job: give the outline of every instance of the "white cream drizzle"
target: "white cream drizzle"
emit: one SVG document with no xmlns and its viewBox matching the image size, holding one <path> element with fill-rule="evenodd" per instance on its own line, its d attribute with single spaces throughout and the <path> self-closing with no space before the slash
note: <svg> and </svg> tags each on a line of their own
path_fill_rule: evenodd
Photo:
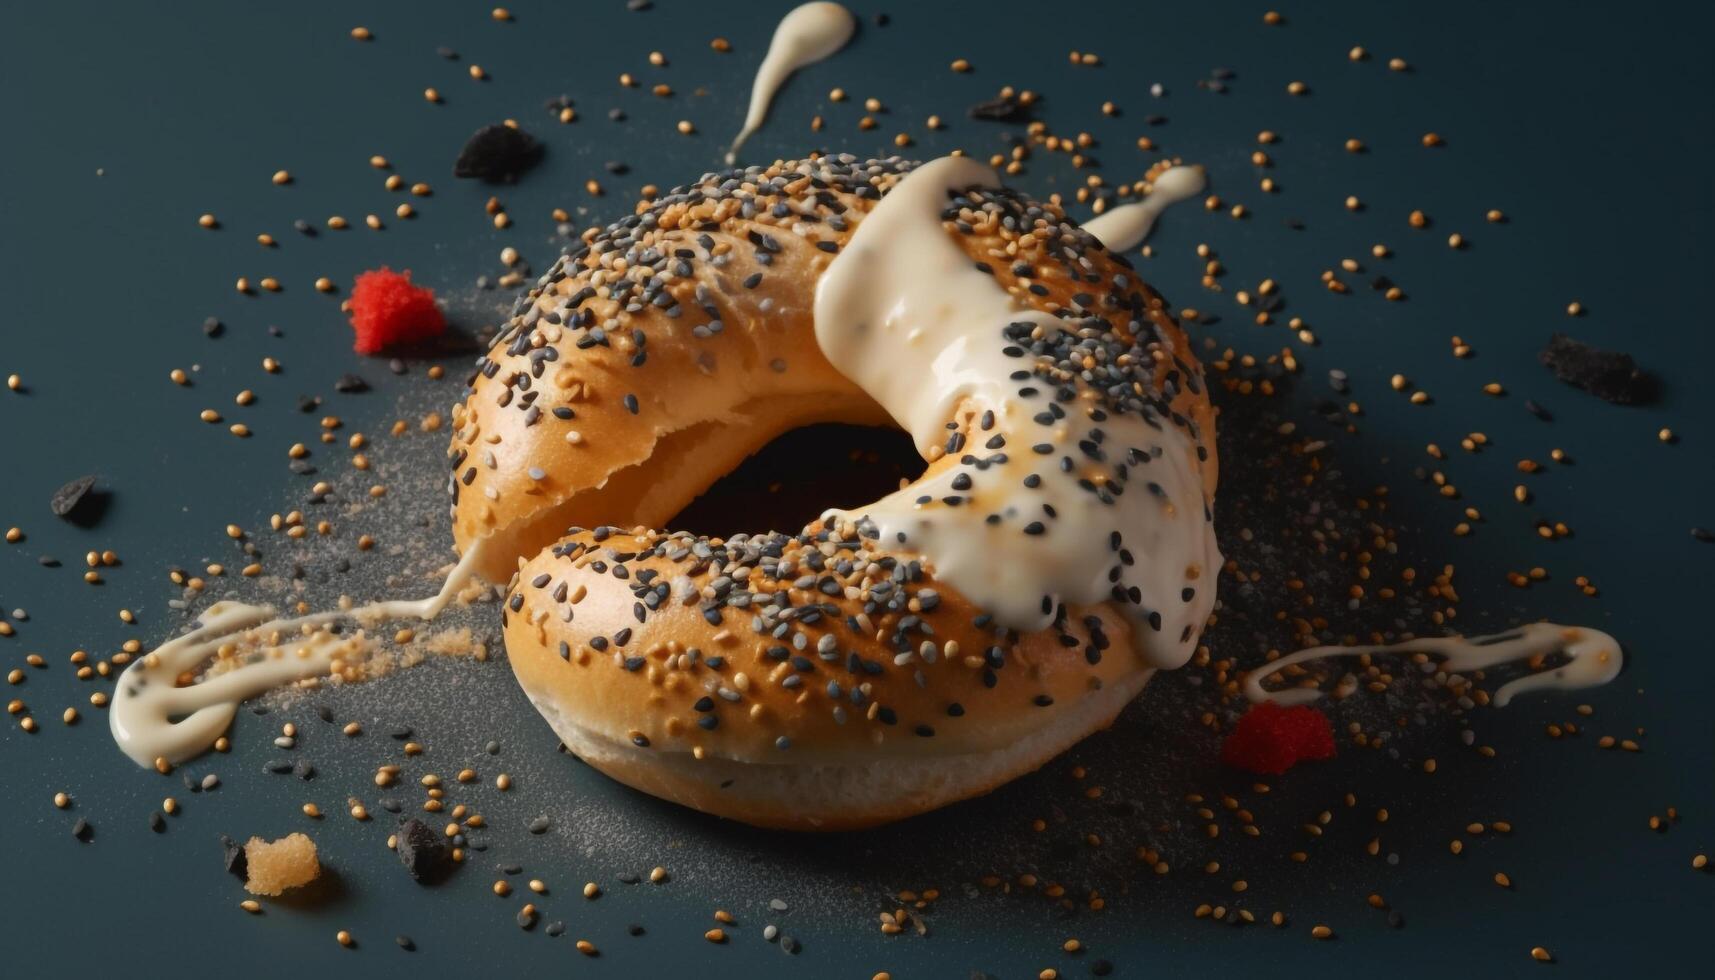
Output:
<svg viewBox="0 0 1715 980">
<path fill-rule="evenodd" d="M 1324 692 L 1317 688 L 1293 687 L 1275 690 L 1264 689 L 1262 681 L 1287 667 L 1317 660 L 1380 654 L 1426 653 L 1441 657 L 1440 670 L 1456 672 L 1479 670 L 1508 663 L 1561 652 L 1567 659 L 1564 664 L 1510 681 L 1497 689 L 1492 701 L 1498 708 L 1507 705 L 1516 694 L 1545 689 L 1571 690 L 1602 685 L 1617 677 L 1622 665 L 1621 646 L 1612 636 L 1599 630 L 1538 622 L 1504 633 L 1478 637 L 1442 637 L 1411 640 L 1384 646 L 1324 646 L 1299 651 L 1268 663 L 1251 672 L 1244 681 L 1246 694 L 1253 702 L 1270 701 L 1283 705 L 1305 704 L 1321 698 Z"/>
<path fill-rule="evenodd" d="M 840 50 L 854 34 L 856 22 L 850 11 L 839 3 L 818 0 L 795 8 L 786 14 L 776 29 L 768 51 L 756 75 L 744 126 L 733 141 L 725 157 L 728 166 L 736 163 L 738 150 L 764 123 L 774 96 L 786 79 L 797 70 L 825 59 Z"/>
<path fill-rule="evenodd" d="M 995 171 L 966 157 L 946 157 L 916 168 L 886 194 L 819 280 L 813 311 L 817 341 L 832 364 L 876 399 L 911 436 L 927 459 L 947 440 L 946 425 L 961 402 L 997 414 L 992 432 L 973 430 L 965 452 L 987 458 L 983 441 L 995 432 L 1007 435 L 1006 462 L 981 471 L 954 466 L 864 507 L 827 513 L 827 519 L 873 520 L 886 547 L 896 547 L 903 533 L 908 548 L 927 557 L 935 573 L 1008 628 L 1039 630 L 1053 621 L 1041 600 L 1091 605 L 1112 599 L 1109 571 L 1118 563 L 1108 543 L 1116 531 L 1136 559 L 1118 584 L 1141 590 L 1142 604 L 1132 607 L 1138 654 L 1153 667 L 1178 667 L 1189 658 L 1212 606 L 1220 558 L 1191 437 L 1165 419 L 1157 429 L 1135 415 L 1111 414 L 1101 425 L 1109 458 L 1120 459 L 1133 447 L 1153 458 L 1133 465 L 1127 492 L 1105 505 L 1058 469 L 1060 455 L 1084 459 L 1076 446 L 1095 426 L 1084 410 L 1100 404 L 1088 388 L 1052 429 L 1032 421 L 1047 399 L 1023 400 L 1009 375 L 1031 363 L 1002 353 L 1006 325 L 1026 320 L 1057 332 L 1058 318 L 1021 307 L 955 243 L 941 221 L 950 191 L 999 186 Z M 961 472 L 975 480 L 972 489 L 956 492 L 950 485 Z M 1056 446 L 1053 455 L 1037 455 L 1031 445 L 1048 440 Z M 1027 536 L 1025 525 L 1041 519 L 1047 533 Z M 1038 489 L 1025 488 L 1023 479 L 1034 472 L 1043 478 Z M 943 496 L 964 496 L 962 506 L 945 506 Z M 1160 613 L 1159 630 L 1144 622 L 1149 612 Z M 1059 517 L 1045 518 L 1043 504 L 1053 505 Z M 1196 588 L 1191 602 L 1180 595 L 1187 585 Z M 1160 486 L 1159 495 L 1145 491 L 1146 481 Z M 1004 517 L 997 525 L 984 520 L 996 512 Z"/>
<path fill-rule="evenodd" d="M 1213 604 L 1221 560 L 1191 439 L 1176 425 L 1151 426 L 1134 415 L 1111 414 L 1102 423 L 1107 451 L 1116 459 L 1134 447 L 1152 458 L 1133 467 L 1132 490 L 1103 505 L 1054 465 L 1064 447 L 1077 445 L 1096 426 L 1081 409 L 1097 403 L 1088 389 L 1052 430 L 1036 424 L 1009 375 L 1026 362 L 1003 355 L 1002 327 L 1026 319 L 1051 332 L 1060 329 L 1056 317 L 1020 307 L 952 241 L 940 220 L 950 192 L 999 185 L 995 171 L 966 157 L 946 157 L 916 168 L 883 198 L 818 282 L 814 308 L 816 340 L 832 364 L 876 399 L 930 457 L 940 448 L 957 406 L 995 412 L 994 432 L 1008 435 L 1007 461 L 980 471 L 954 466 L 862 508 L 825 513 L 830 520 L 869 518 L 888 547 L 903 539 L 932 563 L 935 573 L 1010 628 L 1031 632 L 1051 624 L 1041 600 L 1089 605 L 1111 599 L 1109 538 L 1117 531 L 1138 561 L 1125 569 L 1120 585 L 1140 590 L 1141 604 L 1125 607 L 1134 620 L 1135 650 L 1150 667 L 1175 668 L 1188 660 Z M 483 541 L 465 552 L 435 595 L 420 600 L 385 600 L 350 609 L 277 619 L 273 607 L 224 600 L 208 607 L 195 630 L 164 643 L 122 673 L 108 713 L 114 741 L 137 764 L 180 763 L 207 750 L 230 725 L 241 702 L 279 686 L 326 674 L 339 658 L 362 651 L 364 634 L 332 634 L 327 624 L 438 617 L 483 561 Z M 1441 656 L 1447 670 L 1464 671 L 1561 652 L 1566 664 L 1505 683 L 1493 698 L 1502 707 L 1517 693 L 1546 688 L 1574 689 L 1607 683 L 1621 670 L 1621 647 L 1609 634 L 1586 628 L 1536 624 L 1493 637 L 1424 639 L 1377 647 L 1319 647 L 1287 655 L 1251 673 L 1244 682 L 1249 698 L 1298 705 L 1322 696 L 1316 688 L 1265 689 L 1261 682 L 1284 668 L 1315 659 L 1420 651 Z M 810 3 L 786 16 L 759 78 L 745 137 L 766 113 L 767 97 L 792 68 L 826 57 L 850 36 L 851 14 L 835 3 Z M 1202 191 L 1201 168 L 1176 167 L 1162 173 L 1146 200 L 1116 209 L 1084 226 L 1113 250 L 1129 249 L 1140 242 L 1164 207 Z M 223 672 L 180 688 L 178 678 L 224 655 L 242 660 Z M 1041 518 L 1044 503 L 1058 511 L 1044 535 L 1025 535 L 1022 525 Z M 954 492 L 950 483 L 960 472 L 974 477 L 972 489 Z M 1029 446 L 1042 439 L 1055 443 L 1055 454 L 1039 456 Z M 1041 486 L 1028 490 L 1022 478 L 1040 472 Z M 947 507 L 939 499 L 958 493 L 964 505 Z M 1161 614 L 1159 630 L 1144 622 L 1149 611 Z M 1144 480 L 1159 485 L 1160 494 L 1142 492 Z M 966 450 L 980 457 L 992 455 L 977 443 Z M 1187 584 L 1196 588 L 1191 602 L 1180 597 Z M 923 368 L 902 370 L 903 358 Z"/>
<path fill-rule="evenodd" d="M 1121 252 L 1137 247 L 1147 238 L 1162 212 L 1173 204 L 1193 198 L 1202 192 L 1206 185 L 1205 170 L 1199 165 L 1178 165 L 1163 171 L 1153 180 L 1151 192 L 1140 201 L 1110 208 L 1080 225 L 1103 243 L 1110 251 Z"/>
<path fill-rule="evenodd" d="M 109 711 L 110 730 L 120 749 L 141 766 L 152 766 L 158 758 L 177 764 L 204 752 L 227 730 L 241 702 L 283 685 L 327 674 L 336 659 L 361 653 L 365 641 L 363 633 L 335 634 L 322 627 L 341 620 L 368 624 L 407 618 L 432 620 L 444 610 L 480 564 L 481 541 L 471 547 L 449 573 L 438 593 L 425 599 L 380 601 L 350 609 L 276 619 L 274 607 L 231 601 L 217 602 L 206 609 L 194 631 L 168 641 L 130 665 L 120 677 Z M 176 686 L 179 675 L 197 670 L 218 656 L 238 656 L 241 661 L 230 669 L 186 686 Z"/>
</svg>

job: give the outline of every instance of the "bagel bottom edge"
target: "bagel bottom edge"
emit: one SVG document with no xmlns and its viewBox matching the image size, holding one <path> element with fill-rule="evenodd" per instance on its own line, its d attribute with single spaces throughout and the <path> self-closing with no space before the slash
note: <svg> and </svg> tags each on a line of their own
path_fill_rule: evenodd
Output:
<svg viewBox="0 0 1715 980">
<path fill-rule="evenodd" d="M 616 781 L 667 801 L 762 828 L 807 831 L 860 830 L 910 817 L 989 792 L 1016 778 L 1036 770 L 1094 732 L 1105 729 L 1140 693 L 1155 671 L 1143 668 L 1086 695 L 1079 704 L 1025 739 L 980 752 L 919 756 L 879 754 L 871 761 L 759 763 L 709 756 L 698 760 L 690 752 L 636 747 L 628 741 L 609 738 L 581 724 L 561 707 L 552 692 L 540 690 L 519 677 L 527 697 L 572 754 Z"/>
</svg>

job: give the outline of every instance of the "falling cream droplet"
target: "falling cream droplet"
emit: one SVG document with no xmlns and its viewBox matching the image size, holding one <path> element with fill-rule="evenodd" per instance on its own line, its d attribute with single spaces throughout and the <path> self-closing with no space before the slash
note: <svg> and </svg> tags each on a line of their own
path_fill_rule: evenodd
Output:
<svg viewBox="0 0 1715 980">
<path fill-rule="evenodd" d="M 725 157 L 727 165 L 736 164 L 738 151 L 747 139 L 759 129 L 765 120 L 774 95 L 787 78 L 799 69 L 827 58 L 842 48 L 852 36 L 857 22 L 850 11 L 839 3 L 818 0 L 793 9 L 780 22 L 755 79 L 744 126 L 732 143 Z"/>
<path fill-rule="evenodd" d="M 1154 179 L 1152 191 L 1140 201 L 1108 209 L 1101 215 L 1082 223 L 1082 227 L 1097 238 L 1110 251 L 1127 251 L 1139 245 L 1148 237 L 1161 213 L 1169 206 L 1194 197 L 1202 192 L 1206 185 L 1205 170 L 1199 165 L 1178 165 L 1165 170 Z"/>
</svg>

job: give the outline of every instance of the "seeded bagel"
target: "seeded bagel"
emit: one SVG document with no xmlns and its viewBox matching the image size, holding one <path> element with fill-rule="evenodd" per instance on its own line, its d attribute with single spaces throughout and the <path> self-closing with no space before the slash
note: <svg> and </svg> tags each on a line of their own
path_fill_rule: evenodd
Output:
<svg viewBox="0 0 1715 980">
<path fill-rule="evenodd" d="M 813 321 L 818 285 L 867 217 L 916 164 L 836 156 L 719 173 L 640 205 L 635 215 L 590 236 L 530 290 L 476 372 L 454 418 L 451 483 L 456 544 L 494 581 L 506 581 L 505 646 L 523 689 L 571 750 L 613 777 L 657 796 L 761 826 L 827 830 L 874 826 L 984 792 L 1039 765 L 1109 722 L 1142 688 L 1155 667 L 1184 662 L 1210 610 L 1219 559 L 1206 526 L 1216 481 L 1213 417 L 1196 359 L 1160 296 L 1056 208 L 994 186 L 949 194 L 940 222 L 947 239 L 1025 314 L 1053 322 L 997 324 L 992 342 L 1017 360 L 1043 431 L 1062 431 L 1068 411 L 1163 435 L 1153 453 L 1092 438 L 1064 448 L 1061 470 L 1108 506 L 1148 500 L 1208 540 L 1195 561 L 1156 576 L 1173 584 L 1171 602 L 1126 586 L 1128 569 L 1151 563 L 1118 540 L 1066 560 L 1109 575 L 1113 595 L 1043 604 L 1044 627 L 1015 629 L 945 578 L 904 532 L 885 537 L 858 510 L 830 514 L 802 529 L 706 538 L 659 529 L 713 482 L 782 432 L 819 421 L 889 424 L 889 411 L 825 355 Z M 1009 447 L 981 403 L 953 398 L 942 443 L 918 442 L 929 465 L 917 485 L 971 486 L 960 475 L 1033 458 L 1017 437 Z M 1191 475 L 1189 500 L 1135 476 L 1165 467 Z M 1044 530 L 1009 511 L 989 517 L 1017 540 Z M 982 505 L 981 491 L 923 499 L 925 510 Z M 1031 543 L 1050 550 L 1065 538 L 1049 533 Z"/>
</svg>

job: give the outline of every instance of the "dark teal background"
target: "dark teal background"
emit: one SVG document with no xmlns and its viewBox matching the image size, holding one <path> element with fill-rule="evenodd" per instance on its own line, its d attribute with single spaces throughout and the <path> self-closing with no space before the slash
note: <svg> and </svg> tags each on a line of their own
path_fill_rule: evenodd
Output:
<svg viewBox="0 0 1715 980">
<path fill-rule="evenodd" d="M 24 375 L 28 395 L 0 391 L 0 527 L 23 525 L 28 541 L 0 548 L 0 606 L 32 614 L 0 648 L 6 670 L 37 649 L 52 665 L 21 688 L 46 730 L 34 736 L 0 724 L 2 973 L 19 977 L 124 970 L 134 975 L 391 975 L 537 969 L 636 977 L 657 969 L 727 975 L 924 976 L 1084 974 L 1094 956 L 1112 958 L 1122 975 L 1521 974 L 1535 944 L 1554 950 L 1562 976 L 1676 971 L 1705 960 L 1715 878 L 1689 870 L 1692 854 L 1715 850 L 1715 751 L 1706 596 L 1715 547 L 1691 540 L 1691 525 L 1715 526 L 1710 309 L 1715 7 L 1703 4 L 1300 3 L 1278 29 L 1262 25 L 1262 3 L 856 4 L 866 25 L 848 50 L 790 82 L 747 156 L 758 160 L 819 147 L 884 156 L 901 128 L 916 134 L 922 159 L 958 146 L 996 153 L 1001 128 L 966 121 L 963 108 L 1008 83 L 1040 91 L 1053 130 L 1094 132 L 1110 181 L 1141 175 L 1138 133 L 1209 169 L 1217 191 L 1255 212 L 1244 222 L 1181 208 L 1168 214 L 1144 273 L 1174 301 L 1224 312 L 1209 336 L 1258 355 L 1292 344 L 1305 367 L 1280 414 L 1309 420 L 1331 367 L 1350 372 L 1363 432 L 1335 446 L 1357 485 L 1390 482 L 1427 561 L 1455 561 L 1468 611 L 1597 624 L 1627 643 L 1627 674 L 1599 693 L 1532 699 L 1478 723 L 1507 756 L 1477 795 L 1387 774 L 1426 827 L 1399 869 L 1332 863 L 1308 879 L 1279 878 L 1267 909 L 1297 891 L 1292 930 L 1230 929 L 1192 920 L 1185 900 L 1118 902 L 1110 912 L 1060 923 L 1042 902 L 969 900 L 933 866 L 894 866 L 893 829 L 836 848 L 732 830 L 640 800 L 559 759 L 500 665 L 471 669 L 544 800 L 556 779 L 676 849 L 640 852 L 638 870 L 683 856 L 671 888 L 627 890 L 607 856 L 536 855 L 501 826 L 478 867 L 437 892 L 409 887 L 376 849 L 348 848 L 338 901 L 245 918 L 210 849 L 214 833 L 282 832 L 299 792 L 259 776 L 269 724 L 242 716 L 236 753 L 211 765 L 229 780 L 156 838 L 143 819 L 172 783 L 138 771 L 112 749 L 99 711 L 68 731 L 56 714 L 92 689 L 72 679 L 64 655 L 169 630 L 165 566 L 203 555 L 232 561 L 221 524 L 259 525 L 288 498 L 282 446 L 315 433 L 294 399 L 356 369 L 382 390 L 336 404 L 353 429 L 382 430 L 411 381 L 352 356 L 336 305 L 308 285 L 387 262 L 475 306 L 474 276 L 497 273 L 500 246 L 516 243 L 541 271 L 554 254 L 551 206 L 585 207 L 579 226 L 622 216 L 644 182 L 670 186 L 712 168 L 741 119 L 753 69 L 784 3 L 719 4 L 661 0 L 643 14 L 603 2 L 511 4 L 517 23 L 492 23 L 486 4 L 6 4 L 0 23 L 0 371 Z M 1533 360 L 1552 330 L 1631 351 L 1666 382 L 1659 405 L 1619 409 L 1557 384 Z M 503 196 L 518 226 L 497 233 L 479 207 L 490 189 L 450 178 L 450 163 L 466 133 L 512 115 L 549 144 L 545 165 Z M 829 850 L 846 849 L 853 888 L 939 886 L 946 893 L 929 938 L 879 936 L 872 915 L 823 914 L 847 889 L 794 895 L 794 860 L 843 881 Z M 1306 349 L 1202 293 L 1190 245 L 1214 242 L 1236 286 L 1273 276 L 1323 342 Z M 547 918 L 567 919 L 566 939 L 521 934 L 485 889 L 506 849 L 560 885 Z M 1411 295 L 1405 304 L 1321 292 L 1317 273 L 1381 240 L 1399 253 L 1385 268 Z M 1458 511 L 1412 480 L 1432 440 L 1455 453 L 1445 468 L 1489 520 L 1472 539 L 1449 538 Z M 1579 700 L 1598 706 L 1596 730 L 1643 737 L 1639 756 L 1568 749 L 1540 734 Z M 100 527 L 80 530 L 48 515 L 47 495 L 87 471 L 116 492 Z M 1064 791 L 1049 777 L 956 811 L 970 853 L 986 846 L 981 827 Z M 1502 853 L 1462 865 L 1436 859 L 1464 821 L 1486 812 L 1521 828 Z M 190 417 L 245 385 L 263 397 L 244 417 L 263 436 L 240 442 Z M 416 221 L 397 221 L 370 153 L 435 186 Z M 1513 461 L 1553 445 L 1578 461 L 1533 479 L 1535 507 L 1512 505 Z M 299 239 L 289 221 L 374 210 L 390 227 Z M 1258 192 L 1248 155 L 1260 129 L 1277 130 L 1277 197 Z M 1082 175 L 1039 153 L 1019 187 L 1071 193 Z M 94 844 L 77 844 L 48 798 L 66 786 L 98 829 Z M 84 551 L 112 547 L 126 558 L 98 593 L 78 581 Z M 876 131 L 856 131 L 857 107 L 826 104 L 833 85 L 891 108 Z M 740 916 L 735 942 L 716 950 L 699 938 L 718 904 Z M 797 960 L 759 940 L 761 922 L 776 921 L 806 944 Z M 1360 908 L 1372 888 L 1409 914 L 1400 932 Z M 1530 526 L 1537 513 L 1572 524 L 1573 539 L 1539 544 Z M 622 70 L 675 86 L 671 101 L 615 84 Z M 1501 574 L 1548 564 L 1555 580 L 1518 593 Z M 1436 398 L 1415 408 L 1385 384 L 1399 370 Z M 283 277 L 285 293 L 245 299 L 233 279 Z M 541 107 L 561 92 L 574 98 L 581 121 L 561 127 Z M 172 389 L 165 374 L 201 361 L 203 394 Z M 1304 775 L 1325 801 L 1362 782 L 1347 776 Z M 1237 72 L 1224 96 L 1194 88 L 1216 66 Z M 316 832 L 336 848 L 359 830 L 337 817 Z M 1339 942 L 1306 939 L 1312 915 L 1338 925 Z M 1452 448 L 1475 429 L 1495 447 L 1476 457 Z M 607 883 L 601 903 L 570 897 L 589 878 Z M 1683 820 L 1659 835 L 1645 821 L 1672 806 Z M 1100 52 L 1101 68 L 1069 66 L 1070 49 Z M 1430 233 L 1404 227 L 1413 207 L 1436 217 Z M 1453 333 L 1477 347 L 1471 362 L 1447 354 Z M 278 382 L 255 370 L 264 354 L 288 365 Z M 605 956 L 586 962 L 569 942 L 593 938 Z M 1072 934 L 1092 948 L 1082 960 L 1058 952 Z M 218 343 L 200 335 L 206 316 L 229 324 Z M 764 903 L 778 893 L 795 911 L 770 920 Z M 1549 427 L 1524 412 L 1525 397 L 1554 412 Z M 1510 894 L 1485 883 L 1495 869 L 1520 882 Z M 1602 589 L 1591 601 L 1569 584 L 1582 573 Z M 414 959 L 392 948 L 398 931 L 417 937 Z M 250 238 L 266 227 L 283 245 L 265 253 Z M 360 936 L 356 952 L 332 943 L 339 927 Z M 222 217 L 218 235 L 195 227 L 204 210 Z M 137 629 L 113 617 L 120 605 L 143 613 Z M 611 192 L 592 200 L 580 188 L 593 175 Z M 1498 402 L 1477 390 L 1493 379 L 1511 392 Z M 1449 140 L 1436 152 L 1417 145 L 1429 129 Z M 921 125 L 931 111 L 953 124 L 938 134 Z M 716 33 L 735 42 L 729 56 L 708 50 Z M 956 56 L 976 64 L 968 77 L 945 70 Z M 1472 241 L 1463 253 L 1442 244 L 1452 230 Z M 1354 43 L 1377 60 L 1348 63 Z"/>
</svg>

